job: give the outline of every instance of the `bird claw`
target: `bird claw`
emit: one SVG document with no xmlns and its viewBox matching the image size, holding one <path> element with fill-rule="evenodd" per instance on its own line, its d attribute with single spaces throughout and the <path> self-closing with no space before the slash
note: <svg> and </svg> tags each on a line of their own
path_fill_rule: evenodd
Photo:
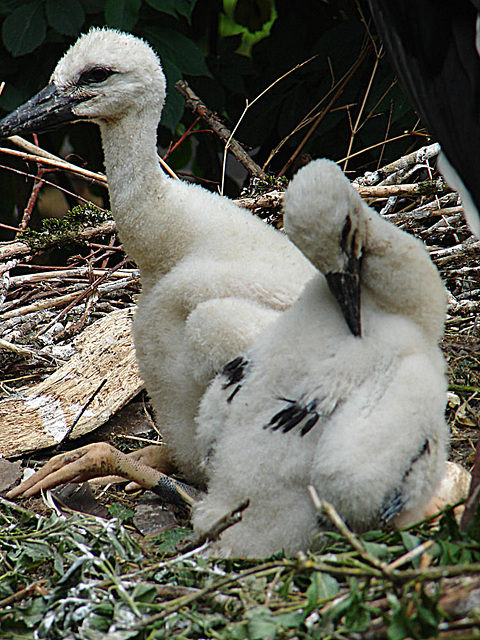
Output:
<svg viewBox="0 0 480 640">
<path fill-rule="evenodd" d="M 7 493 L 7 498 L 30 497 L 43 490 L 52 489 L 58 486 L 69 482 L 80 483 L 101 476 L 115 474 L 114 466 L 116 450 L 110 445 L 106 443 L 94 443 L 72 451 L 54 456 L 38 471 L 29 478 Z"/>
</svg>

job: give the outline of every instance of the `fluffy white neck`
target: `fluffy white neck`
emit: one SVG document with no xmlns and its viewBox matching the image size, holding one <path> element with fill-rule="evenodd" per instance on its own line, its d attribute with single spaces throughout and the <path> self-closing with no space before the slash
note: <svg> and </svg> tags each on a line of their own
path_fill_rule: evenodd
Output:
<svg viewBox="0 0 480 640">
<path fill-rule="evenodd" d="M 175 229 L 181 227 L 181 217 L 170 211 L 165 201 L 171 188 L 171 180 L 167 178 L 159 166 L 156 147 L 156 118 L 152 118 L 149 113 L 142 112 L 126 115 L 119 119 L 106 122 L 100 124 L 111 203 L 111 208 L 118 227 L 120 237 L 129 256 L 136 261 L 142 273 L 143 284 L 148 286 L 150 279 L 157 279 L 159 274 L 168 270 L 176 260 L 177 239 Z"/>
<path fill-rule="evenodd" d="M 401 233 L 391 224 L 374 214 L 365 206 L 367 217 L 367 243 L 362 270 L 362 281 L 377 304 L 389 312 L 409 316 L 419 325 L 426 334 L 437 340 L 442 336 L 446 305 L 446 292 L 436 268 L 431 261 L 421 242 L 406 233 Z"/>
</svg>

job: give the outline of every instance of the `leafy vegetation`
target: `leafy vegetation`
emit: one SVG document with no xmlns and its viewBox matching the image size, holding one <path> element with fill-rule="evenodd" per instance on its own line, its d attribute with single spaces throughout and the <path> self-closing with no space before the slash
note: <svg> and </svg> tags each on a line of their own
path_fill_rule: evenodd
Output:
<svg viewBox="0 0 480 640">
<path fill-rule="evenodd" d="M 373 532 L 350 539 L 335 531 L 322 534 L 316 542 L 321 551 L 289 559 L 279 556 L 260 562 L 208 560 L 204 555 L 205 547 L 183 553 L 176 548 L 189 532 L 178 527 L 140 545 L 118 520 L 107 521 L 78 513 L 68 518 L 53 509 L 48 516 L 37 516 L 3 502 L 0 508 L 0 623 L 0 638 L 18 639 L 38 638 L 82 640 L 121 639 L 201 638 L 266 640 L 275 638 L 296 639 L 353 638 L 368 632 L 392 640 L 435 637 L 440 629 L 455 628 L 446 597 L 450 580 L 460 574 L 478 574 L 480 558 L 479 538 L 460 535 L 451 511 L 446 513 L 439 527 L 433 530 L 425 525 L 400 533 Z M 469 637 L 474 637 L 475 618 L 463 621 L 463 628 L 471 627 Z M 428 548 L 431 566 L 422 567 Z M 414 556 L 412 550 L 424 551 Z"/>
</svg>

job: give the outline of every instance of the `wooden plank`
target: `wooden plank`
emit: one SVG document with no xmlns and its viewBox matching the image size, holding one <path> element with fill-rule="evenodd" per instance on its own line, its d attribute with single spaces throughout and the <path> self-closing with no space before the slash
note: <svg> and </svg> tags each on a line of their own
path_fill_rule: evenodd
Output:
<svg viewBox="0 0 480 640">
<path fill-rule="evenodd" d="M 102 425 L 142 389 L 143 383 L 139 377 L 131 332 L 132 310 L 122 309 L 111 313 L 96 322 L 83 331 L 74 342 L 76 352 L 68 362 L 38 385 L 20 388 L 15 395 L 0 402 L 0 456 L 10 457 L 52 446 L 60 442 L 80 411 L 85 406 L 104 379 L 105 383 L 76 425 L 69 437 L 77 438 Z"/>
</svg>

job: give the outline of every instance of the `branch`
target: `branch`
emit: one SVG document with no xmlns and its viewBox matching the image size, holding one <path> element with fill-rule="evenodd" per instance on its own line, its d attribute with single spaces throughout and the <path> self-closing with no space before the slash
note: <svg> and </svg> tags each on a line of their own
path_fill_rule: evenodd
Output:
<svg viewBox="0 0 480 640">
<path fill-rule="evenodd" d="M 87 241 L 91 238 L 98 235 L 106 235 L 116 232 L 116 227 L 114 221 L 108 221 L 97 227 L 89 227 L 72 234 L 69 238 L 69 242 L 79 241 L 79 243 Z M 14 256 L 23 255 L 40 252 L 41 248 L 36 249 L 31 247 L 25 242 L 16 241 L 14 242 L 0 243 L 0 261 L 8 259 Z M 63 237 L 58 241 L 58 246 L 62 246 L 65 241 Z M 48 249 L 52 249 L 51 244 Z M 49 241 L 52 241 L 50 236 Z"/>
<path fill-rule="evenodd" d="M 376 171 L 372 172 L 368 172 L 362 177 L 357 178 L 354 182 L 354 186 L 358 187 L 370 185 L 374 185 L 386 179 L 387 177 L 400 171 L 404 171 L 417 164 L 423 164 L 429 159 L 438 155 L 440 151 L 440 146 L 437 142 L 429 146 L 425 146 L 418 150 L 400 158 Z"/>
<path fill-rule="evenodd" d="M 207 531 L 185 541 L 180 542 L 177 546 L 177 549 L 182 553 L 188 552 L 201 546 L 206 542 L 212 542 L 216 540 L 220 537 L 221 533 L 241 520 L 242 514 L 249 504 L 249 500 L 245 500 L 232 511 L 221 518 Z"/>
<path fill-rule="evenodd" d="M 232 138 L 232 134 L 206 106 L 192 90 L 186 82 L 180 80 L 175 84 L 175 88 L 185 99 L 187 107 L 194 113 L 200 116 L 225 143 L 229 143 L 229 147 L 236 159 L 254 176 L 260 178 L 265 178 L 266 174 L 252 159 L 237 141 Z"/>
</svg>

